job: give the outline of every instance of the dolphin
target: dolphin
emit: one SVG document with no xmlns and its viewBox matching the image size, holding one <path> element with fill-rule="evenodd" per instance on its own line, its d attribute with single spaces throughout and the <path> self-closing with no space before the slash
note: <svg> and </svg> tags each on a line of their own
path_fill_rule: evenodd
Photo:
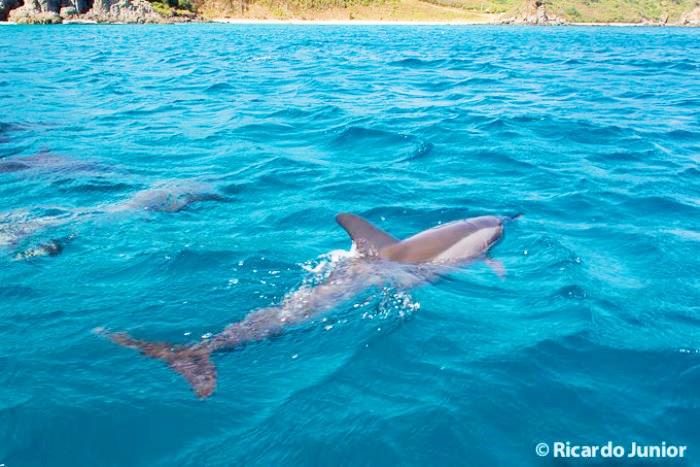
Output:
<svg viewBox="0 0 700 467">
<path fill-rule="evenodd" d="M 45 256 L 54 257 L 60 255 L 64 250 L 67 244 L 71 242 L 76 237 L 75 233 L 65 237 L 53 239 L 22 251 L 16 254 L 14 258 L 17 261 L 30 259 L 40 257 L 47 257 Z"/>
<path fill-rule="evenodd" d="M 0 161 L 0 173 L 6 173 L 15 172 L 23 170 L 26 170 L 30 168 L 29 164 L 25 162 L 12 160 L 6 161 Z"/>
<path fill-rule="evenodd" d="M 174 213 L 181 211 L 194 203 L 206 201 L 228 201 L 210 185 L 188 180 L 162 182 L 150 188 L 136 192 L 124 200 L 91 208 L 66 209 L 58 208 L 50 208 L 57 213 L 32 218 L 30 211 L 23 209 L 7 212 L 0 212 L 0 248 L 12 246 L 24 239 L 50 227 L 57 227 L 84 219 L 93 218 L 115 213 L 141 211 Z M 55 239 L 15 255 L 15 260 L 22 260 L 40 256 L 56 256 L 62 252 L 64 244 L 75 237 Z"/>
<path fill-rule="evenodd" d="M 31 156 L 15 157 L 0 159 L 0 173 L 10 173 L 24 171 L 35 171 L 49 172 L 54 175 L 63 172 L 104 172 L 105 168 L 94 162 L 81 160 L 55 154 L 48 150 L 44 149 Z"/>
<path fill-rule="evenodd" d="M 224 197 L 218 193 L 207 184 L 189 181 L 171 181 L 137 192 L 125 201 L 106 207 L 103 211 L 110 212 L 115 212 L 135 210 L 140 210 L 160 212 L 179 212 L 194 203 L 205 201 L 225 201 Z"/>
<path fill-rule="evenodd" d="M 102 328 L 95 330 L 117 344 L 137 350 L 147 356 L 163 361 L 187 380 L 198 398 L 208 398 L 216 388 L 216 369 L 210 358 L 214 352 L 237 349 L 248 343 L 263 340 L 282 333 L 286 328 L 301 323 L 332 309 L 370 287 L 391 284 L 400 288 L 410 288 L 453 271 L 457 267 L 481 259 L 494 263 L 485 254 L 503 237 L 504 223 L 518 217 L 484 216 L 460 220 L 432 228 L 401 241 L 376 227 L 357 215 L 344 213 L 336 216 L 337 222 L 347 231 L 353 243 L 351 260 L 342 267 L 336 268 L 325 281 L 315 287 L 303 286 L 286 296 L 280 305 L 253 310 L 243 320 L 229 325 L 218 334 L 193 345 L 177 345 L 161 342 L 151 342 L 137 339 L 124 332 L 111 332 Z M 504 267 L 491 265 L 501 276 Z"/>
<path fill-rule="evenodd" d="M 61 225 L 66 222 L 66 213 L 61 213 L 60 215 L 52 216 L 32 217 L 30 211 L 22 209 L 6 212 L 0 212 L 0 248 L 11 247 L 18 243 L 23 239 L 31 236 L 38 232 L 47 228 Z"/>
</svg>

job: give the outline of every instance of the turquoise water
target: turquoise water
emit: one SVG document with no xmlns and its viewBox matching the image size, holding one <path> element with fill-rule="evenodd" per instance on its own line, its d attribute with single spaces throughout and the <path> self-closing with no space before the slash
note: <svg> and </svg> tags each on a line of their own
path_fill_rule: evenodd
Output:
<svg viewBox="0 0 700 467">
<path fill-rule="evenodd" d="M 700 30 L 663 28 L 348 27 L 193 25 L 186 26 L 6 27 L 0 30 L 0 459 L 8 467 L 32 465 L 543 465 L 533 449 L 538 442 L 607 443 L 669 443 L 689 445 L 685 465 L 700 465 L 700 265 Z M 328 314 L 279 337 L 214 357 L 220 376 L 216 394 L 198 401 L 182 379 L 161 363 L 112 344 L 90 332 L 97 327 L 128 331 L 139 338 L 185 343 L 216 332 L 255 309 L 279 303 L 284 295 L 330 271 L 350 242 L 333 218 L 340 211 L 356 212 L 400 237 L 446 222 L 476 215 L 525 213 L 491 252 L 509 271 L 503 281 L 481 262 L 410 292 L 370 289 Z M 155 188 L 171 197 L 153 204 L 130 201 L 137 192 Z M 61 254 L 41 255 L 52 239 L 63 248 Z"/>
</svg>

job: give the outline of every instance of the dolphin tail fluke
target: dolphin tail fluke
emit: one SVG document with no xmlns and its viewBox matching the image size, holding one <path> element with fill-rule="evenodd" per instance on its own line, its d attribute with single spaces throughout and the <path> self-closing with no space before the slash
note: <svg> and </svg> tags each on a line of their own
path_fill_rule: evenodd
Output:
<svg viewBox="0 0 700 467">
<path fill-rule="evenodd" d="M 166 343 L 156 342 L 151 342 L 135 339 L 126 333 L 114 333 L 100 332 L 115 343 L 120 345 L 138 350 L 144 355 L 164 361 L 174 370 L 181 375 L 188 381 L 199 398 L 209 397 L 214 391 L 216 386 L 216 369 L 210 358 L 212 352 L 209 348 L 198 345 L 190 346 L 174 346 Z"/>
</svg>

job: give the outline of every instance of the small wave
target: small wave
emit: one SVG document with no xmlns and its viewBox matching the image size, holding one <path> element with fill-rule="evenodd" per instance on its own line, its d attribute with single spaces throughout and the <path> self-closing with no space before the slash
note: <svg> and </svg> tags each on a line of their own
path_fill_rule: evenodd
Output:
<svg viewBox="0 0 700 467">
<path fill-rule="evenodd" d="M 255 186 L 254 182 L 245 182 L 235 182 L 226 184 L 220 187 L 221 192 L 226 195 L 237 195 L 242 193 Z"/>
<path fill-rule="evenodd" d="M 414 161 L 426 158 L 430 156 L 433 152 L 434 146 L 432 143 L 421 142 L 409 155 L 400 159 L 396 160 L 396 162 L 407 162 Z"/>
<path fill-rule="evenodd" d="M 170 274 L 183 274 L 185 277 L 194 271 L 203 270 L 209 270 L 219 268 L 223 270 L 230 264 L 235 264 L 239 257 L 236 252 L 228 250 L 205 250 L 183 249 L 172 255 L 165 253 L 159 254 L 159 258 L 165 258 L 165 271 Z"/>
<path fill-rule="evenodd" d="M 700 231 L 691 230 L 683 229 L 670 229 L 666 230 L 663 230 L 663 232 L 673 235 L 682 239 L 696 242 L 700 242 Z"/>
<path fill-rule="evenodd" d="M 651 150 L 645 151 L 617 150 L 618 151 L 599 153 L 592 153 L 586 157 L 587 159 L 593 162 L 600 162 L 604 163 L 617 162 L 638 162 L 648 160 L 656 155 L 655 151 Z"/>
<path fill-rule="evenodd" d="M 584 60 L 577 58 L 568 58 L 562 61 L 563 66 L 564 65 L 580 65 L 587 64 L 588 62 Z"/>
<path fill-rule="evenodd" d="M 586 298 L 587 294 L 585 290 L 581 286 L 577 285 L 569 285 L 559 289 L 556 293 L 557 296 L 562 297 L 566 299 L 579 300 Z"/>
<path fill-rule="evenodd" d="M 492 77 L 474 76 L 476 77 L 471 77 L 462 81 L 455 83 L 453 87 L 464 87 L 487 86 L 496 85 L 502 81 L 500 77 Z"/>
<path fill-rule="evenodd" d="M 616 125 L 602 125 L 586 121 L 570 121 L 568 122 L 563 122 L 558 128 L 552 127 L 551 130 L 555 130 L 560 138 L 584 144 L 603 144 L 607 142 L 617 143 L 620 138 L 634 134 L 633 131 Z"/>
<path fill-rule="evenodd" d="M 331 141 L 331 146 L 346 151 L 352 151 L 356 155 L 365 155 L 369 157 L 378 152 L 382 154 L 393 155 L 395 162 L 409 162 L 425 158 L 433 152 L 434 147 L 432 143 L 420 139 L 414 136 L 405 134 L 382 130 L 354 126 L 345 129 Z"/>
<path fill-rule="evenodd" d="M 336 117 L 344 113 L 340 107 L 333 105 L 323 105 L 308 109 L 299 108 L 297 107 L 284 109 L 273 112 L 266 117 L 271 118 L 276 118 L 297 120 L 302 119 L 308 119 L 317 118 L 322 119 Z"/>
<path fill-rule="evenodd" d="M 335 143 L 340 145 L 351 144 L 368 144 L 366 143 L 373 140 L 388 143 L 399 143 L 414 138 L 410 136 L 400 133 L 363 127 L 352 126 L 344 129 L 334 140 Z"/>
<path fill-rule="evenodd" d="M 431 60 L 415 58 L 404 58 L 406 59 L 396 60 L 388 63 L 392 66 L 397 66 L 409 68 L 430 68 L 439 67 L 445 63 L 445 60 L 438 59 L 436 60 Z"/>
<path fill-rule="evenodd" d="M 672 140 L 700 141 L 700 132 L 696 131 L 685 130 L 679 129 L 675 129 L 666 133 L 666 137 Z"/>
<path fill-rule="evenodd" d="M 530 170 L 536 167 L 532 163 L 516 158 L 515 155 L 503 151 L 499 151 L 484 149 L 471 150 L 467 153 L 469 158 L 483 163 L 487 162 L 494 165 L 498 170 L 502 172 L 509 169 Z"/>
<path fill-rule="evenodd" d="M 684 169 L 677 175 L 681 176 L 685 176 L 696 177 L 700 176 L 700 169 L 696 167 L 689 167 L 685 169 Z"/>
<path fill-rule="evenodd" d="M 210 85 L 205 90 L 206 94 L 207 93 L 230 92 L 235 90 L 234 86 L 228 82 L 221 82 Z"/>
<path fill-rule="evenodd" d="M 22 130 L 26 129 L 26 128 L 25 124 L 4 122 L 0 121 L 0 135 Z"/>
<path fill-rule="evenodd" d="M 120 193 L 132 191 L 136 188 L 136 185 L 124 182 L 116 182 L 108 179 L 90 178 L 85 179 L 79 179 L 71 180 L 67 183 L 56 183 L 60 191 L 67 194 L 84 193 Z"/>
<path fill-rule="evenodd" d="M 627 63 L 626 65 L 638 67 L 650 72 L 657 72 L 665 70 L 694 71 L 700 69 L 700 65 L 692 59 L 688 58 L 686 59 L 665 60 L 649 59 L 645 59 L 633 60 Z"/>
<path fill-rule="evenodd" d="M 32 297 L 37 296 L 38 292 L 35 288 L 26 286 L 18 285 L 2 285 L 0 288 L 0 299 L 11 299 L 20 298 L 20 299 Z"/>
<path fill-rule="evenodd" d="M 277 123 L 252 123 L 237 127 L 234 131 L 235 134 L 246 139 L 252 140 L 269 139 L 271 135 L 279 136 L 297 133 L 299 130 L 292 125 Z"/>
<path fill-rule="evenodd" d="M 698 216 L 698 209 L 694 207 L 674 199 L 664 196 L 645 196 L 643 197 L 636 197 L 625 201 L 620 205 L 626 210 L 631 210 L 638 213 L 643 213 L 643 215 L 662 216 L 687 216 L 691 218 Z"/>
</svg>

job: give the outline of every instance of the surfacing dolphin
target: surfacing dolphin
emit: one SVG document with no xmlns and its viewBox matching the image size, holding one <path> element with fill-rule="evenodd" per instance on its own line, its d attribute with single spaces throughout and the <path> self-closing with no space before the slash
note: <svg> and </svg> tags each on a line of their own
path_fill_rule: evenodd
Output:
<svg viewBox="0 0 700 467">
<path fill-rule="evenodd" d="M 458 266 L 478 260 L 486 260 L 499 273 L 503 272 L 502 266 L 486 257 L 486 253 L 503 235 L 504 223 L 517 217 L 484 216 L 461 220 L 436 227 L 400 241 L 353 214 L 339 214 L 335 219 L 350 234 L 356 254 L 345 267 L 335 269 L 324 282 L 315 287 L 302 287 L 291 293 L 277 306 L 261 308 L 250 313 L 242 321 L 231 324 L 214 337 L 189 346 L 139 340 L 123 332 L 98 331 L 116 343 L 139 351 L 144 355 L 162 360 L 187 380 L 199 398 L 209 397 L 216 388 L 216 369 L 210 358 L 214 352 L 236 349 L 247 343 L 262 340 L 281 333 L 285 328 L 305 321 L 331 309 L 370 287 L 391 284 L 400 288 L 409 288 L 434 279 L 453 270 Z"/>
<path fill-rule="evenodd" d="M 75 233 L 64 237 L 52 239 L 17 253 L 14 257 L 15 261 L 29 260 L 30 259 L 47 256 L 52 257 L 60 255 L 64 250 L 66 246 L 76 238 Z"/>
</svg>

